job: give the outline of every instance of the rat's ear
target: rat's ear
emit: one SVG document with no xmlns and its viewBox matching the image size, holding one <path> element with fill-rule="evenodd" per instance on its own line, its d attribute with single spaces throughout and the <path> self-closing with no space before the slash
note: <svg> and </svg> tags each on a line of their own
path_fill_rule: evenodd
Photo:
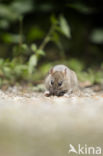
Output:
<svg viewBox="0 0 103 156">
<path fill-rule="evenodd" d="M 53 68 L 52 67 L 49 71 L 49 75 L 50 73 L 52 76 L 53 72 Z"/>
<path fill-rule="evenodd" d="M 65 67 L 63 74 L 64 72 L 65 77 L 67 73 L 67 69 Z"/>
</svg>

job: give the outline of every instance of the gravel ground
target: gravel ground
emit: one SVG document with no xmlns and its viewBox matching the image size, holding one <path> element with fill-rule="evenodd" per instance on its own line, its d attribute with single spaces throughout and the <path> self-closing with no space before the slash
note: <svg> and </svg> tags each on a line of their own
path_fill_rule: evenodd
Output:
<svg viewBox="0 0 103 156">
<path fill-rule="evenodd" d="M 68 153 L 70 143 L 76 147 L 79 143 L 83 146 L 99 146 L 103 149 L 103 94 L 96 94 L 90 97 L 69 97 L 71 98 L 63 97 L 44 97 L 43 93 L 29 92 L 21 91 L 14 87 L 15 88 L 10 88 L 4 92 L 0 90 L 0 156 L 67 156 L 72 155 L 70 156 L 77 155 L 72 153 Z M 103 156 L 103 151 L 102 154 Z"/>
</svg>

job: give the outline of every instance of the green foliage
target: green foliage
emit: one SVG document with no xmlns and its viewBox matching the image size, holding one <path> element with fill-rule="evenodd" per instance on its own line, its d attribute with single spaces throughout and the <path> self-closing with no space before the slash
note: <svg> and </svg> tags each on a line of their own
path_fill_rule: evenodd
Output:
<svg viewBox="0 0 103 156">
<path fill-rule="evenodd" d="M 83 62 L 76 59 L 70 59 L 68 63 L 68 66 L 72 69 L 77 72 L 81 72 L 84 68 L 85 66 Z"/>
<path fill-rule="evenodd" d="M 95 29 L 97 30 L 93 30 L 93 32 L 91 34 L 90 39 L 93 43 L 97 43 L 102 44 L 103 42 L 103 29 Z"/>
<path fill-rule="evenodd" d="M 30 74 L 32 74 L 35 66 L 37 65 L 37 58 L 35 54 L 33 54 L 30 58 L 28 64 L 29 75 Z"/>
<path fill-rule="evenodd" d="M 0 2 L 0 56 L 4 57 L 0 59 L 0 85 L 7 83 L 14 83 L 23 80 L 33 82 L 40 79 L 43 79 L 51 66 L 59 63 L 62 64 L 67 64 L 71 69 L 75 70 L 78 75 L 79 79 L 82 81 L 88 80 L 92 83 L 98 82 L 103 83 L 102 79 L 103 75 L 102 73 L 103 69 L 102 65 L 103 63 L 103 53 L 102 55 L 103 47 L 102 45 L 103 41 L 103 25 L 99 17 L 102 15 L 101 2 L 96 5 L 95 0 L 92 2 L 87 2 L 79 0 L 77 1 L 66 1 L 66 3 L 61 1 L 44 1 L 40 0 L 39 2 L 36 0 L 10 0 Z M 96 65 L 99 68 L 96 71 Z"/>
<path fill-rule="evenodd" d="M 76 10 L 82 13 L 87 14 L 94 12 L 95 10 L 97 10 L 92 7 L 86 5 L 85 2 L 80 2 L 78 1 L 72 4 L 68 4 L 67 6 Z"/>
<path fill-rule="evenodd" d="M 64 16 L 60 16 L 60 26 L 61 30 L 60 28 L 61 31 L 66 37 L 71 38 L 71 33 L 70 28 L 67 22 L 67 21 Z"/>
<path fill-rule="evenodd" d="M 43 30 L 39 28 L 39 25 L 38 27 L 34 26 L 32 26 L 28 32 L 27 35 L 27 40 L 30 42 L 34 40 L 40 39 L 44 37 L 44 31 Z"/>
<path fill-rule="evenodd" d="M 9 21 L 13 21 L 19 19 L 20 15 L 24 14 L 32 10 L 33 8 L 33 1 L 31 0 L 27 1 L 29 0 L 21 0 L 23 1 L 17 0 L 13 0 L 15 1 L 11 1 L 11 3 L 9 5 L 3 4 L 1 2 L 0 7 L 0 17 L 8 21 L 9 23 Z"/>
<path fill-rule="evenodd" d="M 16 34 L 14 34 L 6 33 L 2 35 L 2 41 L 8 43 L 19 43 L 20 39 L 20 35 Z"/>
<path fill-rule="evenodd" d="M 97 83 L 101 83 L 102 85 L 103 81 L 103 72 L 102 71 L 98 71 L 94 72 L 96 71 L 92 69 L 89 69 L 89 70 L 85 72 L 81 72 L 77 73 L 79 80 L 83 82 L 83 81 L 87 81 L 91 82 L 91 84 Z"/>
<path fill-rule="evenodd" d="M 13 60 L 11 61 L 7 59 L 7 60 L 0 59 L 0 70 L 1 76 L 0 74 L 1 78 L 5 79 L 4 78 L 13 82 L 21 77 L 21 74 L 25 76 L 25 72 L 27 72 L 27 66 L 20 63 L 21 62 L 16 62 L 19 60 Z"/>
</svg>

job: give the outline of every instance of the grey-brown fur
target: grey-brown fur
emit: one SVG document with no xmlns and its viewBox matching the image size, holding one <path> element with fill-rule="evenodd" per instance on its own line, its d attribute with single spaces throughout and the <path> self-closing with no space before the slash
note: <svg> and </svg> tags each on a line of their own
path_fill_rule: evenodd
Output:
<svg viewBox="0 0 103 156">
<path fill-rule="evenodd" d="M 45 80 L 45 86 L 47 90 L 45 93 L 46 96 L 53 95 L 59 96 L 66 95 L 70 95 L 71 93 L 75 93 L 79 95 L 80 94 L 80 90 L 79 89 L 77 76 L 76 76 L 75 72 L 68 68 L 67 66 L 63 65 L 57 65 L 55 66 L 51 69 L 50 70 L 48 75 Z"/>
</svg>

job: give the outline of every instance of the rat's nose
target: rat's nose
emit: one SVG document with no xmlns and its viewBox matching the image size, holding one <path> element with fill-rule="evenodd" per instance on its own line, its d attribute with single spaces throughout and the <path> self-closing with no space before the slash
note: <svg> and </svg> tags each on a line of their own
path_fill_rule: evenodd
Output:
<svg viewBox="0 0 103 156">
<path fill-rule="evenodd" d="M 54 89 L 53 88 L 52 95 L 57 95 L 57 91 L 58 90 Z"/>
</svg>

